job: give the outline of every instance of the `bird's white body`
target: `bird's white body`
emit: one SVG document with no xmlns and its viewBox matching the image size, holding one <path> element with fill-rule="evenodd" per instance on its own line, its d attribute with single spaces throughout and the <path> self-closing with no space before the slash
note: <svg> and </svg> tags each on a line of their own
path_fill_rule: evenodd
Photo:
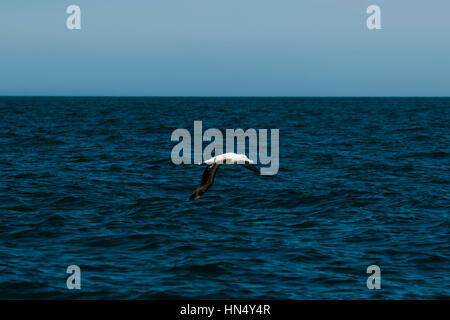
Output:
<svg viewBox="0 0 450 320">
<path fill-rule="evenodd" d="M 248 158 L 248 157 L 243 154 L 230 153 L 226 153 L 214 157 L 208 160 L 204 161 L 205 164 L 210 165 L 217 163 L 218 164 L 224 164 L 228 165 L 235 164 L 254 164 L 254 162 Z"/>
</svg>

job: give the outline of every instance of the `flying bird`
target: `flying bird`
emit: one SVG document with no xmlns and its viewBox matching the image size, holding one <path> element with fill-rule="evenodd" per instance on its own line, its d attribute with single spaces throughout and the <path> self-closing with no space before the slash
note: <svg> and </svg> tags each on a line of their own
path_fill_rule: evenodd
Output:
<svg viewBox="0 0 450 320">
<path fill-rule="evenodd" d="M 212 158 L 199 164 L 208 164 L 203 174 L 201 184 L 191 195 L 189 199 L 191 200 L 195 200 L 201 197 L 210 187 L 214 183 L 214 179 L 218 168 L 221 164 L 228 165 L 239 164 L 250 170 L 260 173 L 254 164 L 254 162 L 242 154 L 230 153 L 224 153 L 226 154 L 219 155 Z"/>
</svg>

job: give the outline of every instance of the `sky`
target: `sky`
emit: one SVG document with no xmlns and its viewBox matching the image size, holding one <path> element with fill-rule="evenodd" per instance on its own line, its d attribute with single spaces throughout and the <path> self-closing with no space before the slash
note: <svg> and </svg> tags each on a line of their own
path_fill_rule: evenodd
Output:
<svg viewBox="0 0 450 320">
<path fill-rule="evenodd" d="M 179 96 L 450 96 L 450 0 L 444 0 L 212 0 L 44 0 L 0 0 L 0 95 Z M 81 30 L 68 30 L 66 26 L 66 8 L 73 3 L 81 8 Z M 381 30 L 369 30 L 366 25 L 367 7 L 373 4 L 381 6 Z"/>
</svg>

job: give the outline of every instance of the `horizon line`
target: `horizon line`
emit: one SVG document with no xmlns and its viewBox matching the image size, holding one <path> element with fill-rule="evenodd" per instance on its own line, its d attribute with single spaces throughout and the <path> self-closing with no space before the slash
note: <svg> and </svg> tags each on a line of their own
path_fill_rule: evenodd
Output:
<svg viewBox="0 0 450 320">
<path fill-rule="evenodd" d="M 302 96 L 290 95 L 274 95 L 270 96 L 256 95 L 0 95 L 0 98 L 25 98 L 29 97 L 42 98 L 450 98 L 450 96 L 439 95 L 433 96 L 429 95 L 419 96 L 388 95 L 384 96 L 356 96 L 350 95 L 346 96 L 344 95 L 332 96 L 334 95 L 326 96 L 319 95 L 317 96 L 312 95 L 310 96 L 306 95 Z"/>
</svg>

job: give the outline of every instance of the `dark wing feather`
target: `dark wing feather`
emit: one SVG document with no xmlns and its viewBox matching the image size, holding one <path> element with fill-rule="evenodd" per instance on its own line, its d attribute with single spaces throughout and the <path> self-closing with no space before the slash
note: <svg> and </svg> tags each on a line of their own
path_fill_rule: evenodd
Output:
<svg viewBox="0 0 450 320">
<path fill-rule="evenodd" d="M 216 164 L 208 165 L 204 171 L 201 184 L 191 195 L 189 199 L 194 200 L 198 199 L 201 195 L 205 193 L 213 183 L 217 170 L 220 165 L 215 163 Z"/>
<path fill-rule="evenodd" d="M 245 168 L 255 172 L 260 173 L 260 172 L 257 167 L 253 164 L 243 164 L 243 165 Z"/>
</svg>

